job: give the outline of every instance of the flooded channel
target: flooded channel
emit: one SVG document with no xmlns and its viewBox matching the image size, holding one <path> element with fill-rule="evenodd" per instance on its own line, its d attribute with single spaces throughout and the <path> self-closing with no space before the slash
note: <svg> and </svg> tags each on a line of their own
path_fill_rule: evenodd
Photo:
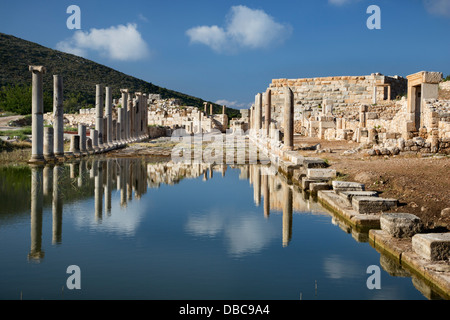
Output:
<svg viewBox="0 0 450 320">
<path fill-rule="evenodd" d="M 283 177 L 267 165 L 186 165 L 167 162 L 151 163 L 139 158 L 103 158 L 43 167 L 0 167 L 0 299 L 234 299 L 306 300 L 341 299 L 438 299 L 431 289 L 370 246 L 366 235 L 354 232 L 341 223 L 310 197 L 285 181 Z M 380 268 L 379 289 L 369 289 L 368 284 L 370 265 Z M 76 273 L 69 272 L 68 266 L 76 266 L 78 288 L 69 288 L 68 284 Z"/>
</svg>

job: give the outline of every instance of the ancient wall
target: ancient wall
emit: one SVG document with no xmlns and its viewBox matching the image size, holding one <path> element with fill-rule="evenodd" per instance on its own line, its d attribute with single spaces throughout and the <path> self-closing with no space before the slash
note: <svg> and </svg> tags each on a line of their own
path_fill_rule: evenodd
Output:
<svg viewBox="0 0 450 320">
<path fill-rule="evenodd" d="M 330 100 L 333 105 L 335 109 L 351 107 L 354 103 L 373 104 L 374 94 L 374 87 L 376 87 L 376 101 L 380 102 L 388 99 L 389 87 L 390 85 L 390 98 L 394 99 L 398 96 L 404 95 L 407 90 L 407 79 L 398 76 L 390 77 L 378 74 L 373 74 L 369 76 L 352 76 L 332 77 L 293 79 L 274 79 L 269 86 L 271 92 L 272 114 L 272 118 L 281 123 L 284 101 L 283 86 L 289 86 L 294 94 L 294 114 L 295 120 L 299 120 L 302 109 L 309 108 L 322 107 L 324 99 Z"/>
</svg>

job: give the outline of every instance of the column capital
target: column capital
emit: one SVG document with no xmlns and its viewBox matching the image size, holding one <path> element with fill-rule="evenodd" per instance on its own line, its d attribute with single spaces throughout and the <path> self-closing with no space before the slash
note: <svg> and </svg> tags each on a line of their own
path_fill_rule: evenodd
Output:
<svg viewBox="0 0 450 320">
<path fill-rule="evenodd" d="M 129 89 L 120 89 L 120 92 L 123 93 L 129 93 Z"/>
<path fill-rule="evenodd" d="M 29 67 L 29 71 L 35 73 L 37 72 L 42 73 L 46 73 L 46 68 L 43 66 L 34 66 L 30 65 Z"/>
</svg>

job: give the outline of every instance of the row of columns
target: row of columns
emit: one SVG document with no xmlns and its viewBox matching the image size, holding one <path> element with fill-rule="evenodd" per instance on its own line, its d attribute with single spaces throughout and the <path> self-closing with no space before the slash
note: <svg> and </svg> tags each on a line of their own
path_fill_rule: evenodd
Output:
<svg viewBox="0 0 450 320">
<path fill-rule="evenodd" d="M 271 138 L 271 132 L 274 132 L 275 128 L 275 124 L 272 120 L 271 109 L 272 109 L 271 94 L 271 90 L 267 89 L 266 93 L 258 93 L 255 97 L 255 103 L 249 111 L 249 127 L 252 133 L 258 137 L 267 138 Z M 294 142 L 294 95 L 292 90 L 287 85 L 284 89 L 284 96 L 285 98 L 283 110 L 284 144 L 284 150 L 293 150 Z M 263 120 L 263 113 L 264 115 L 264 123 Z"/>
<path fill-rule="evenodd" d="M 63 78 L 59 75 L 53 75 L 54 92 L 53 97 L 53 127 L 44 127 L 43 115 L 44 111 L 43 100 L 43 76 L 46 72 L 46 68 L 42 66 L 29 66 L 29 70 L 32 74 L 32 151 L 29 163 L 44 163 L 50 161 L 63 160 L 69 157 L 76 157 L 109 151 L 124 146 L 128 143 L 137 142 L 148 138 L 148 128 L 147 95 L 136 91 L 136 97 L 133 101 L 127 89 L 122 89 L 122 108 L 117 109 L 118 118 L 113 120 L 112 97 L 111 87 L 104 87 L 100 84 L 96 84 L 96 99 L 95 106 L 96 110 L 95 129 L 90 129 L 88 138 L 86 125 L 78 124 L 78 134 L 71 136 L 70 151 L 64 151 L 64 134 L 63 87 Z M 105 115 L 102 114 L 105 108 Z"/>
<path fill-rule="evenodd" d="M 100 160 L 82 161 L 70 163 L 70 172 L 68 176 L 64 164 L 58 163 L 44 166 L 38 165 L 31 165 L 31 183 L 30 198 L 31 202 L 30 223 L 30 238 L 31 242 L 28 257 L 29 261 L 39 261 L 45 257 L 45 253 L 42 247 L 44 197 L 52 196 L 52 244 L 57 245 L 62 243 L 62 231 L 64 196 L 63 190 L 64 178 L 77 179 L 79 188 L 92 184 L 86 183 L 89 178 L 94 181 L 95 220 L 100 223 L 104 213 L 111 215 L 113 186 L 115 182 L 120 195 L 120 206 L 124 207 L 134 198 L 138 199 L 147 192 L 147 173 L 144 164 L 134 159 Z"/>
</svg>

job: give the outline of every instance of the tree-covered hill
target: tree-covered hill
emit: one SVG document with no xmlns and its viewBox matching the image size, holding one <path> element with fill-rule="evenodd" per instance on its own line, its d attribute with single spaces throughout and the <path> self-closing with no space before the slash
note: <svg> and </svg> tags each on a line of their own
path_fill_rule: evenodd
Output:
<svg viewBox="0 0 450 320">
<path fill-rule="evenodd" d="M 179 99 L 182 105 L 194 106 L 202 108 L 204 100 L 185 94 L 164 88 L 115 70 L 87 59 L 48 48 L 13 36 L 0 33 L 0 89 L 0 100 L 4 99 L 7 91 L 13 96 L 22 94 L 26 95 L 30 92 L 31 80 L 31 74 L 28 70 L 28 65 L 44 65 L 47 71 L 44 77 L 44 99 L 45 111 L 51 111 L 51 104 L 53 92 L 53 74 L 63 75 L 64 94 L 66 106 L 66 112 L 77 111 L 73 108 L 91 106 L 95 105 L 95 84 L 102 84 L 111 87 L 114 98 L 120 98 L 120 88 L 127 88 L 132 92 L 140 92 L 160 94 L 162 99 L 173 98 Z M 231 108 L 227 108 L 228 117 L 239 117 L 239 111 Z M 215 113 L 221 113 L 222 107 L 213 103 Z"/>
</svg>

